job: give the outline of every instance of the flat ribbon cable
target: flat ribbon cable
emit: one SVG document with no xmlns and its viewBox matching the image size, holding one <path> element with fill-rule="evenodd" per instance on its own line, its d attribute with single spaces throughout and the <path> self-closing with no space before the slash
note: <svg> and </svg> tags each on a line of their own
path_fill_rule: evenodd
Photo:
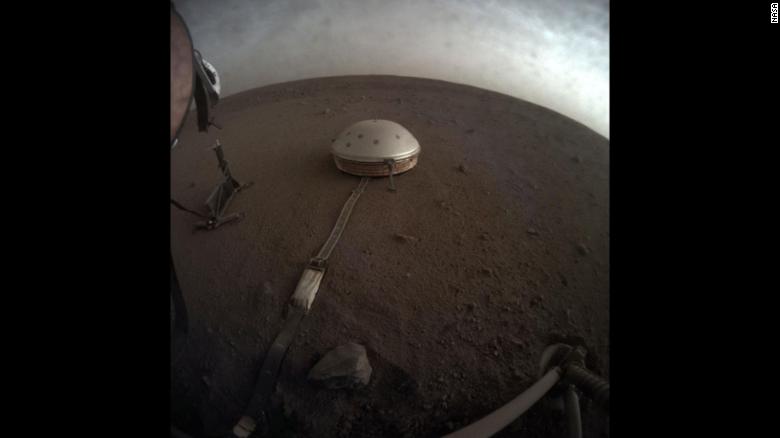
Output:
<svg viewBox="0 0 780 438">
<path fill-rule="evenodd" d="M 301 322 L 308 313 L 315 298 L 326 269 L 327 261 L 341 236 L 346 226 L 353 209 L 358 199 L 365 189 L 370 179 L 369 177 L 362 177 L 360 183 L 353 191 L 343 207 L 334 227 L 325 243 L 315 257 L 311 259 L 304 271 L 287 306 L 287 313 L 282 330 L 278 333 L 265 358 L 255 386 L 255 391 L 243 416 L 233 428 L 233 434 L 237 437 L 249 437 L 255 430 L 257 420 L 261 420 L 267 425 L 266 407 L 274 388 L 281 364 L 297 332 Z"/>
</svg>

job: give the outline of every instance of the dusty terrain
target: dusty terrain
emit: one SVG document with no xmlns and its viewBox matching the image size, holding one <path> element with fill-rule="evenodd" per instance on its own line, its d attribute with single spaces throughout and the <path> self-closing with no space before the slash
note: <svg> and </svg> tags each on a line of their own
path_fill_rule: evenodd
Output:
<svg viewBox="0 0 780 438">
<path fill-rule="evenodd" d="M 583 341 L 590 351 L 588 366 L 609 378 L 609 141 L 581 124 L 536 105 L 480 89 L 438 81 L 386 76 L 355 76 L 290 82 L 241 93 L 220 101 L 216 121 L 223 129 L 198 133 L 191 113 L 172 155 L 171 197 L 205 213 L 203 203 L 219 177 L 216 158 L 208 148 L 219 137 L 235 177 L 241 182 L 254 181 L 254 186 L 236 196 L 229 210 L 246 212 L 243 220 L 209 232 L 192 233 L 196 217 L 171 208 L 172 251 L 189 311 L 190 329 L 184 350 L 172 366 L 172 421 L 188 432 L 216 435 L 229 431 L 251 396 L 258 369 L 283 320 L 283 310 L 307 262 L 324 242 L 344 203 L 360 178 L 338 172 L 329 154 L 329 143 L 343 128 L 359 120 L 379 118 L 400 122 L 419 140 L 422 150 L 418 167 L 396 178 L 397 193 L 387 191 L 387 179 L 373 179 L 357 204 L 341 240 L 331 256 L 328 271 L 309 315 L 305 318 L 283 364 L 273 399 L 275 436 L 439 436 L 475 420 L 515 397 L 535 381 L 539 356 L 549 342 L 562 339 Z M 369 386 L 358 391 L 318 389 L 304 379 L 310 367 L 330 349 L 351 340 L 366 346 L 374 371 Z M 540 403 L 497 436 L 563 437 L 562 414 Z M 605 415 L 587 401 L 581 403 L 586 436 L 608 436 Z"/>
</svg>

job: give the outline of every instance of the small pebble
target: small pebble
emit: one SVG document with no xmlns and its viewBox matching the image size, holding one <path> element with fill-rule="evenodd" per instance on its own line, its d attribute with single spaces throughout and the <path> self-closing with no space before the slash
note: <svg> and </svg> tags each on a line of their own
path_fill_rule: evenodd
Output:
<svg viewBox="0 0 780 438">
<path fill-rule="evenodd" d="M 417 237 L 409 235 L 398 233 L 397 232 L 394 236 L 395 240 L 402 242 L 407 242 L 420 240 Z"/>
</svg>

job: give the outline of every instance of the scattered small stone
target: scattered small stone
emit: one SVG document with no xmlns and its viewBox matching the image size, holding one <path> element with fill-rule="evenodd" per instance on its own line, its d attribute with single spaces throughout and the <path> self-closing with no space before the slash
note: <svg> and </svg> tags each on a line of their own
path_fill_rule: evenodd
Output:
<svg viewBox="0 0 780 438">
<path fill-rule="evenodd" d="M 433 406 L 430 404 L 427 403 L 423 405 L 423 407 L 425 410 L 429 410 L 432 409 Z"/>
<path fill-rule="evenodd" d="M 500 353 L 499 350 L 495 349 L 493 352 L 493 355 L 496 357 L 498 357 Z"/>
<path fill-rule="evenodd" d="M 440 375 L 437 379 L 437 380 L 439 383 L 443 383 L 444 381 L 444 377 Z"/>
<path fill-rule="evenodd" d="M 510 337 L 510 342 L 514 344 L 519 346 L 523 346 L 525 343 L 525 342 L 521 340 L 514 337 Z"/>
<path fill-rule="evenodd" d="M 561 282 L 563 286 L 568 286 L 568 281 L 566 277 L 562 274 L 559 274 Z"/>
<path fill-rule="evenodd" d="M 493 276 L 493 270 L 490 268 L 482 268 L 480 271 L 481 274 L 487 276 Z"/>
<path fill-rule="evenodd" d="M 585 244 L 581 243 L 580 243 L 577 245 L 577 249 L 580 254 L 584 256 L 585 255 L 587 255 L 590 251 L 590 250 Z"/>
<path fill-rule="evenodd" d="M 469 129 L 465 132 L 468 134 L 471 134 L 475 132 L 475 129 L 473 128 Z"/>
<path fill-rule="evenodd" d="M 470 311 L 474 311 L 476 307 L 476 303 L 470 302 L 471 303 L 467 303 L 466 305 Z"/>
<path fill-rule="evenodd" d="M 331 113 L 331 109 L 330 108 L 326 108 L 323 112 L 323 114 L 329 114 Z"/>
<path fill-rule="evenodd" d="M 566 308 L 565 312 L 568 324 L 574 325 L 574 323 L 572 317 L 571 309 Z"/>
<path fill-rule="evenodd" d="M 201 379 L 206 386 L 211 386 L 211 382 L 207 375 L 203 375 Z"/>
<path fill-rule="evenodd" d="M 527 229 L 527 233 L 531 235 L 538 236 L 539 234 L 539 233 L 535 228 L 531 227 Z"/>
<path fill-rule="evenodd" d="M 581 160 L 580 156 L 577 155 L 577 156 L 572 157 L 572 161 L 576 163 L 581 163 L 582 160 Z"/>
<path fill-rule="evenodd" d="M 489 233 L 485 232 L 483 232 L 479 237 L 479 239 L 485 241 L 489 240 Z"/>
<path fill-rule="evenodd" d="M 450 211 L 452 210 L 452 206 L 447 202 L 442 200 L 443 201 L 437 201 L 437 205 L 441 208 L 445 210 Z M 461 234 L 461 236 L 465 236 L 465 234 Z"/>
<path fill-rule="evenodd" d="M 404 242 L 416 241 L 419 240 L 417 237 L 409 235 L 399 233 L 395 233 L 394 237 L 397 241 Z"/>
<path fill-rule="evenodd" d="M 458 167 L 458 171 L 462 172 L 460 173 L 468 174 L 469 170 L 467 166 L 463 163 L 461 163 Z"/>
</svg>

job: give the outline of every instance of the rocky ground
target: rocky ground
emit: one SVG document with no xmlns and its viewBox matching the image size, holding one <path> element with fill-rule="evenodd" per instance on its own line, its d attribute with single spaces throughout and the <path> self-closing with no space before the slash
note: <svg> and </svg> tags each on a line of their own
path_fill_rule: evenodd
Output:
<svg viewBox="0 0 780 438">
<path fill-rule="evenodd" d="M 254 186 L 236 196 L 229 210 L 245 212 L 244 220 L 209 232 L 193 232 L 196 216 L 171 208 L 172 251 L 189 311 L 190 329 L 183 352 L 172 363 L 172 422 L 194 434 L 218 435 L 232 428 L 250 398 L 261 363 L 283 320 L 283 310 L 307 262 L 324 243 L 346 199 L 360 179 L 337 171 L 329 154 L 330 141 L 345 127 L 362 119 L 390 119 L 403 125 L 419 140 L 422 150 L 418 167 L 396 178 L 397 193 L 387 191 L 387 179 L 373 180 L 360 199 L 336 249 L 310 314 L 305 318 L 283 364 L 273 400 L 272 428 L 274 436 L 318 437 L 439 436 L 480 418 L 518 395 L 535 381 L 540 354 L 548 343 L 559 340 L 584 343 L 590 352 L 588 366 L 609 378 L 609 141 L 586 127 L 550 110 L 505 95 L 441 81 L 387 76 L 353 76 L 300 81 L 259 88 L 220 101 L 216 121 L 223 129 L 198 134 L 192 113 L 172 154 L 171 197 L 205 213 L 203 203 L 220 176 L 215 156 L 208 148 L 218 137 L 238 181 L 254 181 Z M 357 389 L 325 389 L 306 380 L 311 367 L 328 351 L 351 340 L 366 347 L 373 372 L 368 386 Z M 564 437 L 563 415 L 546 404 L 539 404 L 497 436 Z M 608 436 L 607 417 L 584 399 L 582 413 L 586 436 Z"/>
</svg>

